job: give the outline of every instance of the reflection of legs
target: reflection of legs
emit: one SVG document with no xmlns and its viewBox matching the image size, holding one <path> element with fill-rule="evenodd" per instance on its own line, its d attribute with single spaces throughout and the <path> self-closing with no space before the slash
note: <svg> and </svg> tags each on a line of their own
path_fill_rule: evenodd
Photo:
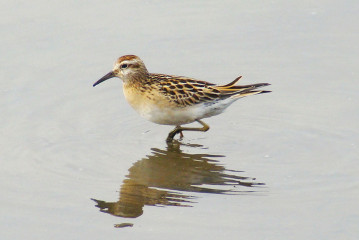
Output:
<svg viewBox="0 0 359 240">
<path fill-rule="evenodd" d="M 169 142 L 171 142 L 176 134 L 180 133 L 181 139 L 183 136 L 182 130 L 183 131 L 202 131 L 204 132 L 209 130 L 209 126 L 207 124 L 200 120 L 195 120 L 203 126 L 202 128 L 192 128 L 186 127 L 176 126 L 176 128 L 170 132 L 168 136 L 166 141 Z"/>
</svg>

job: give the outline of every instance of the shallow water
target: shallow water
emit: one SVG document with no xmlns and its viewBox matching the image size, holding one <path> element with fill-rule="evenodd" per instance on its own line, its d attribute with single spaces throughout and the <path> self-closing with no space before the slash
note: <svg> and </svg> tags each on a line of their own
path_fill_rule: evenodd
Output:
<svg viewBox="0 0 359 240">
<path fill-rule="evenodd" d="M 358 69 L 359 57 L 357 24 L 359 5 L 355 2 L 265 1 L 254 2 L 232 1 L 199 1 L 190 4 L 182 1 L 119 1 L 103 3 L 48 1 L 23 2 L 11 1 L 3 4 L 1 18 L 1 60 L 0 121 L 1 169 L 0 180 L 1 198 L 0 239 L 115 239 L 119 238 L 142 239 L 211 239 L 228 238 L 269 239 L 358 239 L 359 208 L 358 149 L 359 132 Z M 92 89 L 92 83 L 111 70 L 114 59 L 123 54 L 136 54 L 142 58 L 151 72 L 181 75 L 224 84 L 243 74 L 242 84 L 269 82 L 272 93 L 245 98 L 233 104 L 224 114 L 205 120 L 212 128 L 206 133 L 188 132 L 182 141 L 167 146 L 165 139 L 172 127 L 156 125 L 143 120 L 127 104 L 122 93 L 121 81 L 114 78 Z"/>
</svg>

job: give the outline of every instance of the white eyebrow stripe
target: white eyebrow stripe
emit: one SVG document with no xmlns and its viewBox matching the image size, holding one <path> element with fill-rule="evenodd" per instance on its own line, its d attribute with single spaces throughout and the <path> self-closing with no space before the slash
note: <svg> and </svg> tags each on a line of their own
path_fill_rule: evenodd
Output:
<svg viewBox="0 0 359 240">
<path fill-rule="evenodd" d="M 126 60 L 124 62 L 123 60 L 120 64 L 122 65 L 123 64 L 131 64 L 135 62 L 130 60 Z"/>
</svg>

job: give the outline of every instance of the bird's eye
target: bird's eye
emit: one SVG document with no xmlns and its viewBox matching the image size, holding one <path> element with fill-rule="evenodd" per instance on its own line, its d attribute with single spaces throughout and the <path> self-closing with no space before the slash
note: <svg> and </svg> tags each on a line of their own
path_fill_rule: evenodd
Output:
<svg viewBox="0 0 359 240">
<path fill-rule="evenodd" d="M 122 64 L 121 67 L 121 69 L 124 69 L 128 67 L 128 65 L 126 64 Z"/>
</svg>

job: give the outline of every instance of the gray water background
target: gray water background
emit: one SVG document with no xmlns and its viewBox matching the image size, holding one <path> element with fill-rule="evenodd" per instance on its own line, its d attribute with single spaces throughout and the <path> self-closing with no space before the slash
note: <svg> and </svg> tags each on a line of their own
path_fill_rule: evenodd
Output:
<svg viewBox="0 0 359 240">
<path fill-rule="evenodd" d="M 359 209 L 358 154 L 359 130 L 358 71 L 359 61 L 358 2 L 353 1 L 99 1 L 1 1 L 0 133 L 1 161 L 0 187 L 1 193 L 0 239 L 7 239 L 244 239 L 359 239 Z M 206 120 L 212 129 L 205 133 L 187 133 L 180 146 L 168 147 L 164 140 L 171 127 L 157 125 L 140 118 L 124 99 L 121 80 L 112 79 L 94 88 L 91 84 L 111 70 L 116 58 L 127 53 L 141 56 L 150 72 L 183 75 L 224 85 L 242 74 L 241 84 L 268 82 L 273 93 L 240 99 L 223 114 Z M 130 218 L 101 212 L 92 198 L 110 205 L 125 197 L 128 204 L 136 203 L 141 211 L 139 216 Z M 114 228 L 114 224 L 131 223 L 134 227 Z M 134 193 L 137 200 L 128 197 Z"/>
</svg>

